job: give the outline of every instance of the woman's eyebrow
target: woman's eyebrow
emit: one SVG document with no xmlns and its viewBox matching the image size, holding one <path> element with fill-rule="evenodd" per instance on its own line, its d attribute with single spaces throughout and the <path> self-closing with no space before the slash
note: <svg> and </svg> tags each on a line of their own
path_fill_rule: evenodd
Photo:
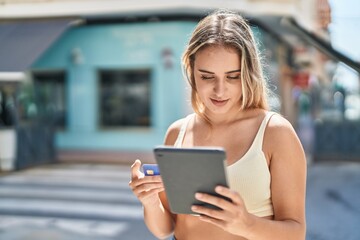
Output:
<svg viewBox="0 0 360 240">
<path fill-rule="evenodd" d="M 234 70 L 226 72 L 225 71 L 226 74 L 238 72 L 241 72 L 241 69 L 237 69 L 239 70 Z"/>
<path fill-rule="evenodd" d="M 208 70 L 198 69 L 198 71 L 205 73 L 212 74 L 216 74 L 214 72 L 206 71 Z"/>
<path fill-rule="evenodd" d="M 202 69 L 198 69 L 199 73 L 200 72 L 211 74 L 216 74 L 213 72 Z M 241 72 L 241 69 L 236 69 L 238 70 L 233 70 L 225 72 L 225 74 L 228 74 L 237 72 Z"/>
</svg>

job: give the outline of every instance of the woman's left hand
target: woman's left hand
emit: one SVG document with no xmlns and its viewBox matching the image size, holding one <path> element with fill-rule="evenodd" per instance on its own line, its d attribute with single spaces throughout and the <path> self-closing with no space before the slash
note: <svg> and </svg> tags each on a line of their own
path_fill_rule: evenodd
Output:
<svg viewBox="0 0 360 240">
<path fill-rule="evenodd" d="M 232 202 L 218 197 L 203 193 L 196 193 L 195 198 L 200 201 L 211 204 L 220 208 L 220 210 L 212 209 L 196 205 L 192 205 L 192 211 L 200 214 L 200 220 L 211 223 L 234 235 L 244 236 L 247 231 L 248 233 L 251 223 L 252 215 L 247 211 L 243 200 L 238 193 L 233 191 L 228 188 L 222 186 L 218 186 L 215 188 L 216 194 L 217 193 L 232 200 Z"/>
</svg>

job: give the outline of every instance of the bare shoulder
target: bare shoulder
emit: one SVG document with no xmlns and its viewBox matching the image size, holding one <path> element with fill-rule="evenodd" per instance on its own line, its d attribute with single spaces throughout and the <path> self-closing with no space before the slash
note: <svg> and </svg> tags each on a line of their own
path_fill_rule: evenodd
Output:
<svg viewBox="0 0 360 240">
<path fill-rule="evenodd" d="M 277 137 L 284 137 L 286 138 L 294 134 L 296 135 L 295 131 L 292 125 L 286 118 L 279 114 L 276 113 L 271 116 L 266 129 L 266 133 L 265 137 L 268 138 L 268 137 L 272 138 Z"/>
<path fill-rule="evenodd" d="M 273 157 L 277 155 L 283 155 L 283 154 L 287 155 L 292 153 L 296 153 L 298 155 L 302 155 L 303 150 L 299 139 L 291 123 L 285 118 L 279 114 L 274 114 L 270 119 L 267 126 L 264 137 L 264 141 L 263 146 L 266 151 L 269 155 Z"/>
<path fill-rule="evenodd" d="M 185 120 L 185 117 L 174 122 L 168 127 L 165 137 L 164 144 L 167 145 L 174 145 L 175 143 L 181 128 Z"/>
</svg>

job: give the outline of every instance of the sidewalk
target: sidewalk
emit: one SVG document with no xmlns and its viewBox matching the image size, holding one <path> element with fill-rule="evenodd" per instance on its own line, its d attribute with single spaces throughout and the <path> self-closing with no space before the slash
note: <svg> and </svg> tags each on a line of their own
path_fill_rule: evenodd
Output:
<svg viewBox="0 0 360 240">
<path fill-rule="evenodd" d="M 98 238 L 91 238 L 91 237 L 78 234 L 75 234 L 72 232 L 61 231 L 57 228 L 49 228 L 45 229 L 41 227 L 36 227 L 32 226 L 32 227 L 28 226 L 30 227 L 14 228 L 10 228 L 6 229 L 5 233 L 1 234 L 1 239 L 6 240 L 94 240 Z"/>
<path fill-rule="evenodd" d="M 336 162 L 329 163 L 315 163 L 308 166 L 307 191 L 307 240 L 356 240 L 360 239 L 360 163 Z M 154 239 L 146 229 L 141 219 L 136 222 L 129 220 L 123 220 L 124 226 L 127 225 L 127 230 L 122 230 L 117 226 L 117 230 L 123 234 L 111 237 L 100 237 L 92 233 L 99 225 L 90 225 L 86 222 L 79 221 L 69 227 L 69 223 L 65 226 L 59 221 L 49 222 L 45 225 L 30 218 L 31 224 L 16 225 L 12 225 L 10 219 L 0 215 L 0 234 L 0 239 L 5 240 L 98 240 L 110 240 L 114 239 L 131 240 L 137 239 L 142 240 Z M 127 170 L 122 173 L 127 182 Z M 130 190 L 126 188 L 123 189 L 130 194 Z M 0 189 L 4 183 L 0 181 Z M 116 220 L 113 224 L 120 224 Z M 109 231 L 111 232 L 111 225 L 106 225 L 110 227 Z M 71 222 L 71 218 L 65 221 Z"/>
<path fill-rule="evenodd" d="M 0 240 L 111 240 L 115 239 L 134 240 L 142 239 L 155 240 L 147 229 L 143 221 L 142 206 L 131 191 L 128 185 L 130 174 L 130 166 L 117 164 L 65 163 L 40 166 L 0 176 Z"/>
<path fill-rule="evenodd" d="M 320 163 L 312 165 L 308 168 L 307 189 L 307 205 L 306 209 L 307 217 L 307 240 L 360 240 L 360 163 L 340 162 L 333 162 L 331 163 Z"/>
</svg>

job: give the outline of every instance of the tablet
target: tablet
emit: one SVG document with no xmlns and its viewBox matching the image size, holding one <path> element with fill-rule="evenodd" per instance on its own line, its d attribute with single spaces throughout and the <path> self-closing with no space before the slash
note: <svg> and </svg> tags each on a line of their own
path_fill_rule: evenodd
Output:
<svg viewBox="0 0 360 240">
<path fill-rule="evenodd" d="M 190 210 L 192 205 L 200 205 L 215 209 L 218 207 L 195 200 L 195 192 L 201 192 L 210 194 L 221 197 L 214 190 L 217 185 L 228 186 L 226 172 L 226 157 L 225 150 L 222 148 L 203 147 L 191 148 L 179 148 L 164 146 L 155 147 L 154 149 L 155 158 L 158 165 L 165 189 L 171 212 L 179 214 L 197 214 Z"/>
</svg>

